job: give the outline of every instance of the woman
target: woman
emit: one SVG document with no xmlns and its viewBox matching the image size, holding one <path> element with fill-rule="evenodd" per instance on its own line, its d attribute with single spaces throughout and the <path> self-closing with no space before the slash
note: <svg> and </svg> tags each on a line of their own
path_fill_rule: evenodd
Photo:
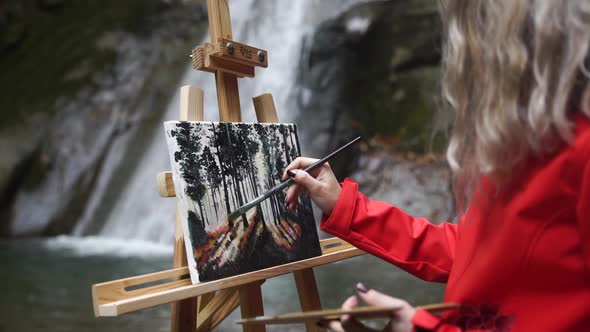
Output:
<svg viewBox="0 0 590 332">
<path fill-rule="evenodd" d="M 447 155 L 453 176 L 459 223 L 436 226 L 424 219 L 410 216 L 392 205 L 370 200 L 358 192 L 356 183 L 348 179 L 339 184 L 327 164 L 310 175 L 301 170 L 312 163 L 313 159 L 299 158 L 288 166 L 284 178 L 291 176 L 297 184 L 288 189 L 286 204 L 294 209 L 299 194 L 304 190 L 323 212 L 321 229 L 342 238 L 367 252 L 382 258 L 425 280 L 447 283 L 445 302 L 461 303 L 462 308 L 444 313 L 440 318 L 414 308 L 403 301 L 357 285 L 358 295 L 370 305 L 399 305 L 404 308 L 395 312 L 387 331 L 435 330 L 440 331 L 590 331 L 590 90 L 589 86 L 590 0 L 446 0 L 440 5 L 445 31 L 445 42 L 443 58 L 443 95 L 456 116 Z M 343 317 L 340 322 L 331 322 L 329 328 L 338 331 L 365 331 L 365 327 L 349 317 Z M 356 307 L 357 299 L 353 296 L 344 302 L 343 308 Z"/>
</svg>

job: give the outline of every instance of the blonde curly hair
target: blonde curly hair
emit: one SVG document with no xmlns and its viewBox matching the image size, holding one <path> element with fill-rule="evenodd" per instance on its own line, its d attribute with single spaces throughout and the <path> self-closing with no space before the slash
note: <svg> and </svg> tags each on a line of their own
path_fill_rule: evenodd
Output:
<svg viewBox="0 0 590 332">
<path fill-rule="evenodd" d="M 555 152 L 560 147 L 573 139 L 573 113 L 581 112 L 590 118 L 589 59 L 590 29 L 590 0 L 441 0 L 439 3 L 444 27 L 443 70 L 442 90 L 444 99 L 454 112 L 454 122 L 447 154 L 447 158 L 454 175 L 454 187 L 458 210 L 465 210 L 482 176 L 487 176 L 501 187 L 506 184 L 527 158 L 540 158 Z"/>
</svg>

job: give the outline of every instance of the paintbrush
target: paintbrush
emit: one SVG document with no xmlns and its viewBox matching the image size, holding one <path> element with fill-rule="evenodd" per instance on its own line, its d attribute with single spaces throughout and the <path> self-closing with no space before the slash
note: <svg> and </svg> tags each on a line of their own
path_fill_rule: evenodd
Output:
<svg viewBox="0 0 590 332">
<path fill-rule="evenodd" d="M 295 182 L 292 178 L 288 178 L 265 193 L 259 196 L 250 202 L 241 206 L 236 210 L 231 213 L 227 216 L 228 221 L 232 221 L 244 214 L 249 210 L 271 196 L 289 186 Z M 330 154 L 323 158 L 317 161 L 303 170 L 307 172 L 310 172 L 318 168 L 338 154 L 360 140 L 362 138 L 359 136 Z"/>
<path fill-rule="evenodd" d="M 272 317 L 264 316 L 243 319 L 236 321 L 237 324 L 252 325 L 290 324 L 316 322 L 321 321 L 340 320 L 341 316 L 346 314 L 350 315 L 359 320 L 379 318 L 390 318 L 394 312 L 400 310 L 402 306 L 392 306 L 388 307 L 380 306 L 369 306 L 367 307 L 357 307 L 350 309 L 321 310 L 284 314 Z M 421 309 L 432 313 L 439 312 L 460 307 L 460 305 L 455 303 L 440 303 L 421 306 L 416 307 L 416 309 Z"/>
</svg>

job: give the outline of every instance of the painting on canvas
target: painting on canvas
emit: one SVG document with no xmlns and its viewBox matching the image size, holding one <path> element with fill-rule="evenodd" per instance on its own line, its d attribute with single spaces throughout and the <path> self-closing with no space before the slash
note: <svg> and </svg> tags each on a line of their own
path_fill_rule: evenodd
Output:
<svg viewBox="0 0 590 332">
<path fill-rule="evenodd" d="M 298 209 L 288 210 L 284 202 L 285 191 L 279 192 L 248 211 L 238 219 L 228 220 L 228 214 L 279 184 L 285 167 L 300 154 L 296 126 L 291 124 L 226 123 L 175 121 L 165 122 L 166 137 L 174 175 L 175 189 L 181 201 L 186 218 L 183 226 L 192 282 L 213 280 L 316 256 L 321 254 L 311 203 L 307 197 L 301 196 Z"/>
</svg>

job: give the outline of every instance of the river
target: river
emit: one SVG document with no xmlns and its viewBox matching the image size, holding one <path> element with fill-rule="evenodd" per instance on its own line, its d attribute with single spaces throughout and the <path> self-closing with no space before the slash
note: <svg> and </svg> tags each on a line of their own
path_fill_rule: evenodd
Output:
<svg viewBox="0 0 590 332">
<path fill-rule="evenodd" d="M 0 331 L 169 331 L 170 308 L 166 305 L 114 318 L 93 318 L 91 284 L 171 268 L 174 225 L 174 199 L 161 199 L 155 190 L 157 173 L 170 169 L 161 121 L 177 119 L 178 94 L 176 94 L 160 120 L 149 122 L 124 134 L 110 147 L 84 213 L 71 235 L 45 239 L 16 239 L 0 241 Z M 269 50 L 269 69 L 258 70 L 255 80 L 239 81 L 244 121 L 255 120 L 250 98 L 261 93 L 273 93 L 281 121 L 295 121 L 298 105 L 292 98 L 303 37 L 319 24 L 362 0 L 331 1 L 319 0 L 276 1 L 243 0 L 230 2 L 235 40 Z M 325 308 L 335 308 L 354 291 L 354 285 L 360 281 L 369 286 L 406 299 L 415 305 L 441 301 L 444 289 L 441 285 L 422 282 L 397 268 L 374 257 L 363 256 L 317 268 L 316 275 L 322 302 Z M 291 274 L 267 280 L 262 287 L 266 314 L 277 314 L 300 310 Z M 213 76 L 188 69 L 176 89 L 186 83 L 205 89 L 206 120 L 218 120 Z M 238 317 L 239 309 L 218 327 L 220 332 L 240 330 L 234 323 Z M 31 204 L 31 199 L 24 199 L 21 211 L 45 212 L 40 204 Z M 304 142 L 310 135 L 303 126 L 300 136 Z M 43 196 L 55 195 L 51 187 Z M 284 331 L 284 327 L 270 330 Z M 295 325 L 292 330 L 303 330 Z"/>
<path fill-rule="evenodd" d="M 37 239 L 0 241 L 0 260 L 2 264 L 0 271 L 0 311 L 2 315 L 0 321 L 0 331 L 60 332 L 73 331 L 79 332 L 90 331 L 140 331 L 149 332 L 170 331 L 170 305 L 165 305 L 113 318 L 94 318 L 91 295 L 91 284 L 172 268 L 172 247 L 149 242 L 112 240 L 92 237 L 83 238 L 59 237 L 51 239 Z M 354 292 L 354 285 L 360 281 L 370 287 L 404 298 L 414 304 L 440 303 L 444 289 L 442 285 L 424 282 L 377 258 L 366 255 L 316 268 L 316 276 L 322 304 L 326 308 L 337 308 L 343 300 Z M 266 280 L 262 288 L 265 314 L 276 314 L 300 311 L 292 274 Z M 218 331 L 237 331 L 241 330 L 234 322 L 239 316 L 239 308 L 219 326 Z M 275 326 L 268 331 L 304 331 L 302 325 Z"/>
</svg>

